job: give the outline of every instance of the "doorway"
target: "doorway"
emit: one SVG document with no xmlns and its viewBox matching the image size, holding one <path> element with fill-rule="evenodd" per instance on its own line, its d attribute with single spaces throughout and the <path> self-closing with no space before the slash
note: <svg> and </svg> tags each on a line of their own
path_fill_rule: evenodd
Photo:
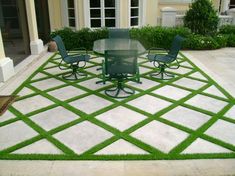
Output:
<svg viewBox="0 0 235 176">
<path fill-rule="evenodd" d="M 30 45 L 29 47 L 30 42 L 29 37 L 27 20 L 25 2 L 24 0 L 0 0 L 0 23 L 3 40 L 3 43 L 6 56 L 11 58 L 13 60 L 14 66 L 18 64 L 25 58 L 30 54 Z"/>
<path fill-rule="evenodd" d="M 229 9 L 234 8 L 235 8 L 235 0 L 230 0 Z"/>
<path fill-rule="evenodd" d="M 35 0 L 36 17 L 37 21 L 38 33 L 39 37 L 43 42 L 45 44 L 49 42 L 50 38 L 50 23 L 49 19 L 48 4 L 48 0 Z"/>
</svg>

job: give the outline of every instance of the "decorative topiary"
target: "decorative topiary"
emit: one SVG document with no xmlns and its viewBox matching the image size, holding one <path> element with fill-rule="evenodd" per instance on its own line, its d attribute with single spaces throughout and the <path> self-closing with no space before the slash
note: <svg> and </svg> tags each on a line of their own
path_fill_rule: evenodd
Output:
<svg viewBox="0 0 235 176">
<path fill-rule="evenodd" d="M 216 11 L 214 9 L 210 0 L 195 0 L 190 7 L 190 8 L 186 13 L 185 17 L 184 18 L 184 25 L 189 28 L 191 29 L 191 31 L 197 34 L 208 35 L 208 34 L 212 34 L 216 32 L 219 20 L 219 18 Z"/>
</svg>

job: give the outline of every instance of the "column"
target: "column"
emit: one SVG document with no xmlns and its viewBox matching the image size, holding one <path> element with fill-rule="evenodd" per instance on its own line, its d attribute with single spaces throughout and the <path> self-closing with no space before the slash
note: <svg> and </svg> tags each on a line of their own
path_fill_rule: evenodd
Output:
<svg viewBox="0 0 235 176">
<path fill-rule="evenodd" d="M 223 0 L 222 3 L 223 3 L 222 6 L 221 12 L 226 12 L 229 8 L 229 6 L 230 0 Z"/>
<path fill-rule="evenodd" d="M 10 58 L 5 56 L 5 54 L 3 44 L 1 32 L 1 28 L 0 30 L 0 82 L 4 82 L 14 75 L 14 69 L 13 62 Z"/>
<path fill-rule="evenodd" d="M 161 9 L 162 19 L 162 26 L 165 27 L 174 27 L 176 24 L 176 9 L 169 7 L 165 7 Z"/>
<path fill-rule="evenodd" d="M 36 18 L 35 7 L 34 0 L 26 0 L 26 9 L 28 24 L 30 39 L 30 44 L 31 54 L 33 55 L 37 55 L 41 52 L 43 51 L 43 44 L 42 40 L 38 38 L 38 34 Z"/>
</svg>

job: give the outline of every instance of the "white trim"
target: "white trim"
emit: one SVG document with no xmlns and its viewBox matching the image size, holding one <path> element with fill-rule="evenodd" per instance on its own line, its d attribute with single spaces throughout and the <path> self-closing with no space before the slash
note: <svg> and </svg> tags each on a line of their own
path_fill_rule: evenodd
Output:
<svg viewBox="0 0 235 176">
<path fill-rule="evenodd" d="M 61 15 L 62 23 L 62 27 L 68 27 L 68 15 L 67 4 L 67 0 L 60 0 L 61 4 Z"/>
<path fill-rule="evenodd" d="M 121 8 L 120 5 L 120 0 L 116 0 L 115 3 L 115 16 L 116 28 L 120 28 L 120 20 L 121 16 L 120 9 Z"/>
<path fill-rule="evenodd" d="M 146 1 L 148 0 L 139 0 L 141 1 L 140 12 L 140 25 L 138 26 L 145 26 L 146 24 Z"/>
<path fill-rule="evenodd" d="M 6 58 L 1 58 L 0 61 L 0 82 L 4 82 L 8 80 L 10 78 L 15 74 L 13 62 L 13 60 L 8 57 L 4 57 Z"/>
<path fill-rule="evenodd" d="M 85 27 L 90 27 L 90 11 L 89 0 L 83 0 L 84 8 L 84 19 Z"/>
<path fill-rule="evenodd" d="M 74 0 L 74 4 L 75 18 L 75 29 L 78 30 L 80 29 L 79 22 L 79 18 L 78 5 L 78 0 Z"/>
</svg>

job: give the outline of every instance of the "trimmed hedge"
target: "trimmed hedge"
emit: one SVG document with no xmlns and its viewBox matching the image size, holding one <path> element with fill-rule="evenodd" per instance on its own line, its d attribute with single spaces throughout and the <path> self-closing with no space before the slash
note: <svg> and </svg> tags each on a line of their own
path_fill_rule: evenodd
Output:
<svg viewBox="0 0 235 176">
<path fill-rule="evenodd" d="M 220 26 L 219 33 L 222 34 L 227 34 L 232 35 L 230 34 L 235 34 L 235 25 L 225 25 L 221 27 Z"/>
<path fill-rule="evenodd" d="M 70 50 L 74 48 L 77 48 L 84 47 L 89 50 L 92 50 L 93 45 L 94 41 L 100 39 L 109 37 L 108 36 L 108 30 L 105 28 L 98 29 L 94 30 L 92 30 L 89 28 L 83 28 L 83 29 L 76 31 L 71 30 L 73 29 L 67 28 L 63 28 L 65 29 L 58 30 L 54 32 L 51 33 L 51 38 L 55 37 L 56 35 L 60 35 L 62 38 L 65 45 L 66 49 Z"/>
<path fill-rule="evenodd" d="M 197 34 L 193 34 L 188 28 L 181 27 L 175 28 L 166 28 L 157 26 L 157 27 L 146 26 L 141 28 L 136 28 L 130 29 L 131 38 L 139 40 L 144 46 L 147 49 L 151 47 L 165 48 L 169 48 L 173 39 L 176 34 L 180 35 L 186 39 L 183 44 L 183 49 L 194 49 L 198 50 L 209 49 L 215 49 L 224 47 L 228 46 L 231 47 L 235 47 L 235 26 L 223 26 L 218 33 L 212 36 L 206 36 Z M 61 36 L 65 44 L 66 49 L 70 50 L 74 48 L 84 47 L 88 49 L 88 50 L 92 50 L 93 45 L 94 41 L 99 39 L 108 38 L 108 29 L 104 28 L 92 30 L 88 28 L 84 28 L 78 31 L 74 31 L 69 28 L 65 28 L 51 33 L 52 38 L 57 35 Z"/>
</svg>

